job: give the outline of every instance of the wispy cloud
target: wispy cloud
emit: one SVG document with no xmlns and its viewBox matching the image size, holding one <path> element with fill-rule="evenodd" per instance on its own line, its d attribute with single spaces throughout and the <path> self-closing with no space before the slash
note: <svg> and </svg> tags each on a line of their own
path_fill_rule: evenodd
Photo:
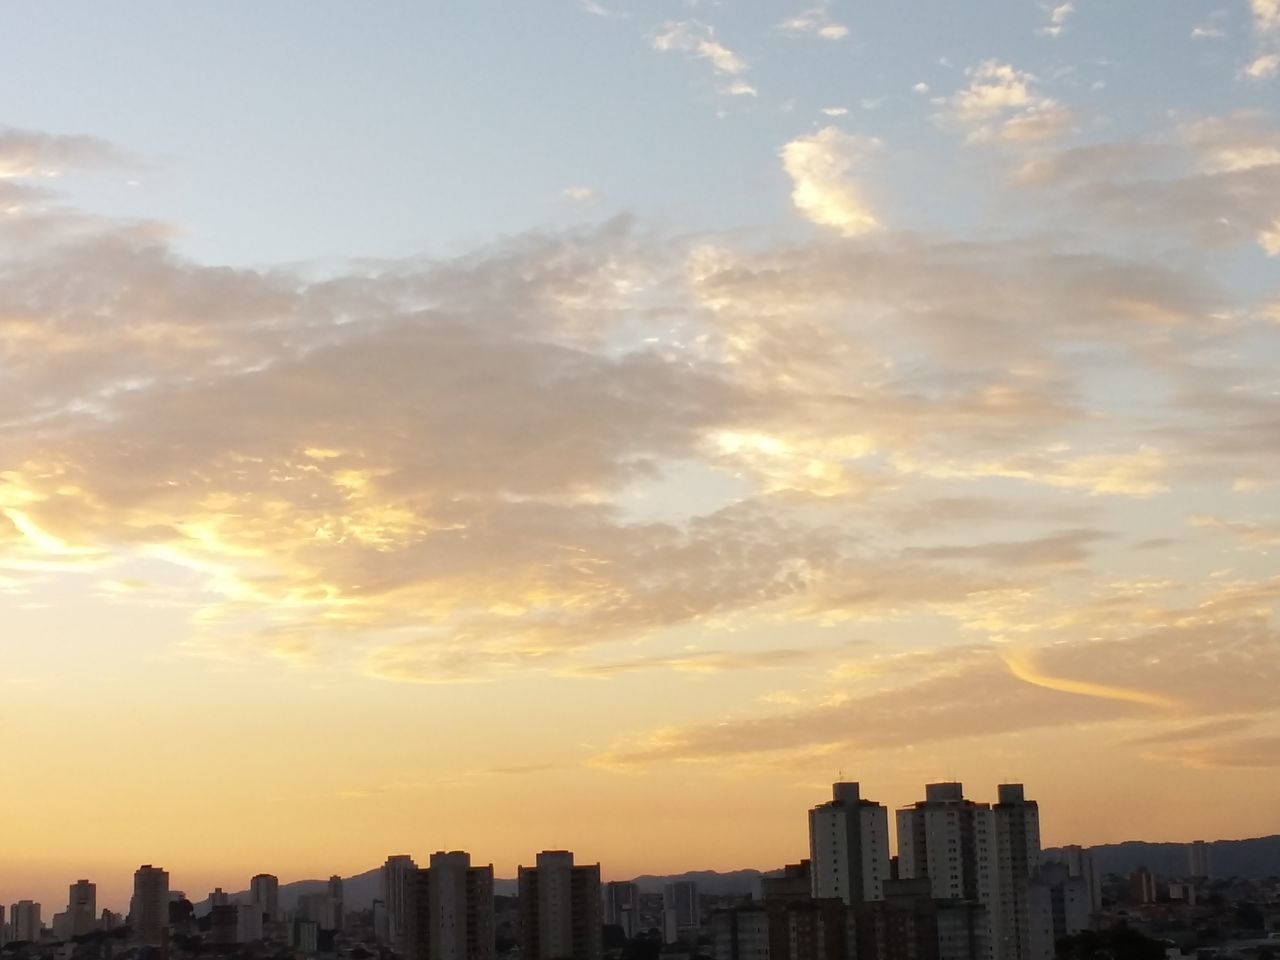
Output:
<svg viewBox="0 0 1280 960">
<path fill-rule="evenodd" d="M 777 28 L 783 33 L 792 36 L 814 36 L 829 40 L 841 40 L 848 36 L 849 28 L 844 24 L 831 19 L 829 0 L 824 0 L 816 5 L 783 20 Z"/>
<path fill-rule="evenodd" d="M 652 48 L 660 52 L 682 52 L 707 61 L 717 75 L 725 78 L 718 89 L 722 93 L 729 95 L 755 95 L 756 91 L 746 80 L 747 64 L 740 56 L 716 39 L 712 26 L 695 21 L 670 21 L 653 33 L 650 39 Z"/>
</svg>

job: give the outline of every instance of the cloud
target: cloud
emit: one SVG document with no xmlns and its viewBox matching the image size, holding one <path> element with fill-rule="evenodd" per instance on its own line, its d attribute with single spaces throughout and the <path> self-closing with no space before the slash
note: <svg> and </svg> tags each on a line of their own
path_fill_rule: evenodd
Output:
<svg viewBox="0 0 1280 960">
<path fill-rule="evenodd" d="M 0 132 L 0 180 L 15 178 L 47 177 L 86 170 L 132 168 L 137 164 L 110 144 L 97 138 L 82 135 L 70 136 L 4 127 Z"/>
<path fill-rule="evenodd" d="M 850 33 L 847 25 L 831 20 L 829 8 L 829 0 L 824 1 L 782 21 L 778 27 L 779 31 L 790 36 L 815 36 L 832 41 L 844 39 Z"/>
<path fill-rule="evenodd" d="M 832 751 L 878 751 L 1050 727 L 1159 720 L 1176 703 L 1184 717 L 1273 711 L 1280 703 L 1273 689 L 1280 636 L 1253 620 L 1203 626 L 1161 629 L 1120 641 L 1080 641 L 1039 648 L 1034 667 L 1028 667 L 1026 652 L 1013 656 L 999 645 L 974 645 L 895 655 L 843 673 L 844 679 L 857 678 L 861 684 L 824 704 L 753 718 L 734 718 L 707 724 L 664 728 L 618 744 L 594 761 L 603 766 L 632 767 L 687 762 L 723 763 L 735 758 L 766 757 L 819 747 Z M 1115 678 L 1142 679 L 1142 689 L 1114 686 Z M 1233 694 L 1224 699 L 1217 697 L 1218 681 Z M 1216 678 L 1213 688 L 1203 683 L 1208 670 Z"/>
<path fill-rule="evenodd" d="M 846 236 L 855 236 L 875 230 L 880 226 L 853 177 L 857 166 L 878 143 L 844 133 L 829 125 L 813 135 L 792 140 L 781 151 L 784 168 L 793 181 L 792 200 L 797 209 L 814 223 L 834 228 Z"/>
<path fill-rule="evenodd" d="M 598 195 L 592 187 L 581 185 L 566 187 L 561 194 L 564 199 L 574 203 L 590 203 L 596 200 Z"/>
<path fill-rule="evenodd" d="M 1065 31 L 1067 22 L 1076 11 L 1074 4 L 1070 2 L 1065 2 L 1052 7 L 1048 12 L 1049 16 L 1047 24 L 1037 32 L 1050 36 L 1059 36 Z"/>
<path fill-rule="evenodd" d="M 1037 91 L 1038 81 L 1034 75 L 993 59 L 989 59 L 968 70 L 969 85 L 951 97 L 948 119 L 969 131 L 970 142 L 994 141 L 1031 142 L 1056 139 L 1067 131 L 1073 121 L 1071 111 L 1058 101 Z"/>
<path fill-rule="evenodd" d="M 1254 19 L 1255 29 L 1262 34 L 1268 34 L 1280 31 L 1280 0 L 1249 0 Z"/>
<path fill-rule="evenodd" d="M 716 39 L 712 26 L 694 21 L 669 21 L 651 35 L 650 40 L 653 49 L 660 52 L 683 52 L 709 62 L 714 72 L 728 80 L 719 87 L 720 92 L 730 96 L 755 95 L 756 91 L 745 79 L 747 64 L 741 57 Z"/>
<path fill-rule="evenodd" d="M 1258 56 L 1244 68 L 1243 75 L 1252 80 L 1263 80 L 1273 78 L 1280 70 L 1280 53 L 1269 53 Z"/>
</svg>

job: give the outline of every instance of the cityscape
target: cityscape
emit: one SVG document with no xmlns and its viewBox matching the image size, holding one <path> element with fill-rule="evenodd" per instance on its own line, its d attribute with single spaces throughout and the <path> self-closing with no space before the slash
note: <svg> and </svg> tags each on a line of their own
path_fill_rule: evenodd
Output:
<svg viewBox="0 0 1280 960">
<path fill-rule="evenodd" d="M 544 850 L 519 869 L 514 889 L 499 892 L 492 865 L 479 864 L 465 851 L 437 851 L 420 863 L 408 854 L 391 855 L 377 873 L 376 895 L 366 904 L 349 901 L 342 876 L 286 900 L 276 875 L 255 874 L 242 894 L 216 889 L 197 902 L 172 886 L 166 869 L 148 864 L 136 870 L 128 913 L 97 909 L 96 884 L 82 879 L 70 885 L 67 907 L 46 919 L 41 904 L 22 900 L 0 913 L 0 953 L 8 960 L 188 960 L 199 957 L 448 960 L 1047 960 L 1108 956 L 1118 960 L 1235 957 L 1265 960 L 1280 956 L 1280 859 L 1264 877 L 1216 876 L 1212 842 L 1185 843 L 1183 868 L 1162 876 L 1143 866 L 1122 877 L 1102 872 L 1096 851 L 1076 845 L 1042 850 L 1040 807 L 1020 783 L 998 784 L 994 803 L 966 799 L 961 782 L 928 783 L 922 800 L 894 811 L 863 795 L 860 782 L 833 783 L 831 799 L 808 810 L 809 855 L 779 870 L 756 873 L 746 891 L 701 890 L 696 879 L 669 878 L 658 891 L 643 889 L 638 881 L 603 880 L 601 863 L 579 863 L 571 850 Z M 890 853 L 892 819 L 897 853 Z"/>
<path fill-rule="evenodd" d="M 0 830 L 0 960 L 1280 960 L 1280 0 L 0 0 Z"/>
</svg>

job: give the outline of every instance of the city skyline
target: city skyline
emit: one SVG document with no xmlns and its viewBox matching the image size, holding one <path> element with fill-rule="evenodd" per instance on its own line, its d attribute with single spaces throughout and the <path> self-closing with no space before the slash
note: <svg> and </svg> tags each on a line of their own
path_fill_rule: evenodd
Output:
<svg viewBox="0 0 1280 960">
<path fill-rule="evenodd" d="M 909 828 L 903 817 L 928 804 L 917 796 L 901 804 L 884 804 L 881 798 L 861 796 L 860 782 L 837 781 L 833 786 L 834 802 L 813 798 L 807 821 L 800 815 L 806 844 L 786 859 L 774 864 L 744 863 L 728 866 L 716 872 L 727 873 L 734 870 L 781 871 L 789 864 L 804 859 L 812 863 L 815 896 L 840 898 L 851 904 L 864 898 L 879 899 L 882 895 L 879 879 L 887 879 L 889 858 L 898 856 L 900 834 Z M 542 854 L 567 852 L 563 850 L 543 847 L 536 855 L 531 849 L 521 858 L 502 866 L 476 853 L 474 844 L 455 849 L 425 844 L 403 844 L 400 850 L 415 846 L 415 853 L 396 853 L 381 857 L 373 855 L 371 864 L 347 874 L 331 874 L 326 882 L 320 874 L 284 878 L 273 873 L 258 873 L 248 878 L 223 877 L 211 886 L 207 876 L 179 868 L 175 879 L 166 866 L 147 864 L 140 868 L 130 868 L 123 877 L 108 876 L 106 885 L 82 878 L 69 885 L 68 906 L 74 901 L 83 884 L 88 884 L 91 898 L 98 907 L 127 916 L 138 875 L 162 870 L 170 891 L 180 891 L 195 905 L 205 904 L 209 907 L 239 897 L 238 902 L 260 904 L 265 914 L 275 916 L 283 914 L 278 891 L 281 886 L 298 883 L 326 883 L 330 897 L 336 887 L 340 893 L 343 881 L 378 874 L 382 897 L 390 896 L 393 901 L 406 896 L 409 875 L 440 859 L 446 865 L 459 853 L 471 858 L 474 866 L 492 868 L 494 879 L 514 886 L 518 881 L 520 868 L 535 866 Z M 862 827 L 875 850 L 877 836 L 883 836 L 888 842 L 879 841 L 879 854 L 867 854 L 855 842 L 839 848 L 838 858 L 851 857 L 850 862 L 859 862 L 863 856 L 880 857 L 884 862 L 874 882 L 868 872 L 865 892 L 860 885 L 852 893 L 827 879 L 827 858 L 815 847 L 819 835 L 826 837 L 831 830 L 844 832 L 839 820 L 831 820 L 849 802 L 880 827 Z M 942 781 L 926 785 L 927 800 L 937 795 L 953 800 L 963 799 L 967 805 L 989 810 L 1004 800 L 1009 787 L 1021 801 L 1023 784 L 1002 784 L 977 799 L 963 796 L 963 782 Z M 0 905 L 30 900 L 39 905 L 46 924 L 59 911 L 60 895 L 48 889 L 44 898 L 30 888 L 9 890 L 0 884 Z M 642 876 L 677 876 L 713 868 L 697 864 L 679 865 L 665 874 L 653 871 L 628 872 L 600 862 L 600 878 L 603 885 L 632 881 Z M 1129 840 L 1184 843 L 1188 850 L 1189 863 L 1208 865 L 1206 846 L 1217 841 L 1248 838 L 1215 837 L 1209 840 L 1173 841 L 1134 837 Z M 1067 839 L 1040 844 L 1039 826 L 1037 824 L 1036 849 L 1090 848 Z M 387 869 L 394 866 L 401 878 L 388 889 Z M 393 926 L 386 936 L 393 941 L 400 935 Z M 196 885 L 180 882 L 184 879 L 201 878 Z M 402 905 L 388 908 L 393 916 L 403 909 Z M 1053 835 L 1053 816 L 1049 820 L 1049 836 Z M 903 867 L 904 876 L 910 876 L 912 867 Z"/>
<path fill-rule="evenodd" d="M 846 772 L 889 808 L 915 801 L 921 782 L 1025 783 L 1047 810 L 1045 845 L 1273 835 L 1280 772 L 1280 0 L 958 3 L 873 0 L 477 0 L 463 4 L 12 1 L 0 39 L 0 715 L 7 737 L 0 891 L 12 901 L 89 877 L 108 904 L 142 861 L 166 866 L 193 897 L 265 870 L 280 877 L 352 875 L 396 852 L 467 849 L 508 876 L 538 848 L 576 850 L 614 877 L 793 863 L 808 846 L 804 811 Z"/>
</svg>

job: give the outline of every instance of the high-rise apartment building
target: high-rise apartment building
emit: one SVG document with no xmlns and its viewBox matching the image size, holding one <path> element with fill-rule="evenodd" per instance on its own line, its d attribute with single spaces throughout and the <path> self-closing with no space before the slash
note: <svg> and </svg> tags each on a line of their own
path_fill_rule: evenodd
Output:
<svg viewBox="0 0 1280 960">
<path fill-rule="evenodd" d="M 566 851 L 543 851 L 537 855 L 536 867 L 519 867 L 520 934 L 523 960 L 600 960 L 602 953 L 602 909 L 599 864 L 575 866 L 573 853 Z"/>
<path fill-rule="evenodd" d="M 68 911 L 72 937 L 80 937 L 94 931 L 98 926 L 98 920 L 96 900 L 96 885 L 86 880 L 80 880 L 69 887 Z"/>
<path fill-rule="evenodd" d="M 130 920 L 133 941 L 138 945 L 158 946 L 162 943 L 169 921 L 169 874 L 161 868 L 145 865 L 135 872 L 133 897 L 131 901 Z"/>
<path fill-rule="evenodd" d="M 43 926 L 41 918 L 41 904 L 28 900 L 24 900 L 12 905 L 10 909 L 10 930 L 11 942 L 33 942 L 39 940 Z"/>
<path fill-rule="evenodd" d="M 1188 866 L 1188 877 L 1192 879 L 1212 879 L 1211 844 L 1204 841 L 1199 840 L 1187 844 Z"/>
<path fill-rule="evenodd" d="M 250 944 L 263 940 L 264 936 L 263 912 L 257 904 L 251 903 L 236 904 L 237 918 L 237 927 L 236 942 L 240 944 Z"/>
<path fill-rule="evenodd" d="M 253 877 L 250 882 L 250 902 L 260 910 L 265 924 L 277 923 L 281 918 L 279 906 L 279 882 L 277 876 L 266 874 L 260 874 Z"/>
<path fill-rule="evenodd" d="M 635 883 L 627 881 L 611 881 L 605 885 L 604 922 L 621 928 L 627 938 L 634 938 L 640 931 L 640 911 L 639 888 Z"/>
<path fill-rule="evenodd" d="M 381 870 L 381 897 L 386 909 L 386 929 L 378 933 L 394 947 L 402 949 L 406 932 L 408 893 L 411 877 L 418 868 L 410 855 L 393 855 L 388 858 Z"/>
<path fill-rule="evenodd" d="M 345 912 L 344 883 L 342 877 L 333 874 L 328 881 L 328 894 L 334 904 L 334 909 L 336 916 L 336 926 L 332 929 L 341 930 L 345 928 Z"/>
<path fill-rule="evenodd" d="M 1031 884 L 1040 867 L 1041 850 L 1038 806 L 1035 801 L 1026 799 L 1023 784 L 1002 784 L 998 786 L 998 801 L 993 809 L 995 829 L 998 904 L 996 911 L 996 955 L 999 960 L 1032 960 L 1033 950 Z"/>
<path fill-rule="evenodd" d="M 700 907 L 696 882 L 691 881 L 676 881 L 663 885 L 663 923 L 664 941 L 669 944 L 675 943 L 687 936 L 696 934 L 700 926 Z"/>
<path fill-rule="evenodd" d="M 887 809 L 879 803 L 861 798 L 859 782 L 838 782 L 833 785 L 833 799 L 809 810 L 810 868 L 812 896 L 816 899 L 840 899 L 847 905 L 883 899 L 883 883 L 890 877 Z"/>
<path fill-rule="evenodd" d="M 995 934 L 999 927 L 998 909 L 999 903 L 995 817 L 990 805 L 964 799 L 962 783 L 954 782 L 926 784 L 926 799 L 896 811 L 900 875 L 902 879 L 928 879 L 932 899 L 976 902 L 985 908 L 986 935 L 981 939 L 991 960 L 996 960 Z"/>
<path fill-rule="evenodd" d="M 427 868 L 414 871 L 410 876 L 406 907 L 405 960 L 492 960 L 496 956 L 493 865 L 472 866 L 470 854 L 460 851 L 432 853 Z"/>
<path fill-rule="evenodd" d="M 1057 942 L 1089 928 L 1091 911 L 1090 895 L 1087 883 L 1083 877 L 1071 876 L 1068 866 L 1060 862 L 1043 864 L 1029 885 L 1029 957 L 1033 960 L 1054 960 Z"/>
<path fill-rule="evenodd" d="M 1101 875 L 1096 860 L 1091 851 L 1076 845 L 1068 845 L 1061 848 L 1060 860 L 1066 866 L 1069 877 L 1082 879 L 1086 887 L 1091 914 L 1098 914 L 1102 908 L 1102 888 Z"/>
</svg>

